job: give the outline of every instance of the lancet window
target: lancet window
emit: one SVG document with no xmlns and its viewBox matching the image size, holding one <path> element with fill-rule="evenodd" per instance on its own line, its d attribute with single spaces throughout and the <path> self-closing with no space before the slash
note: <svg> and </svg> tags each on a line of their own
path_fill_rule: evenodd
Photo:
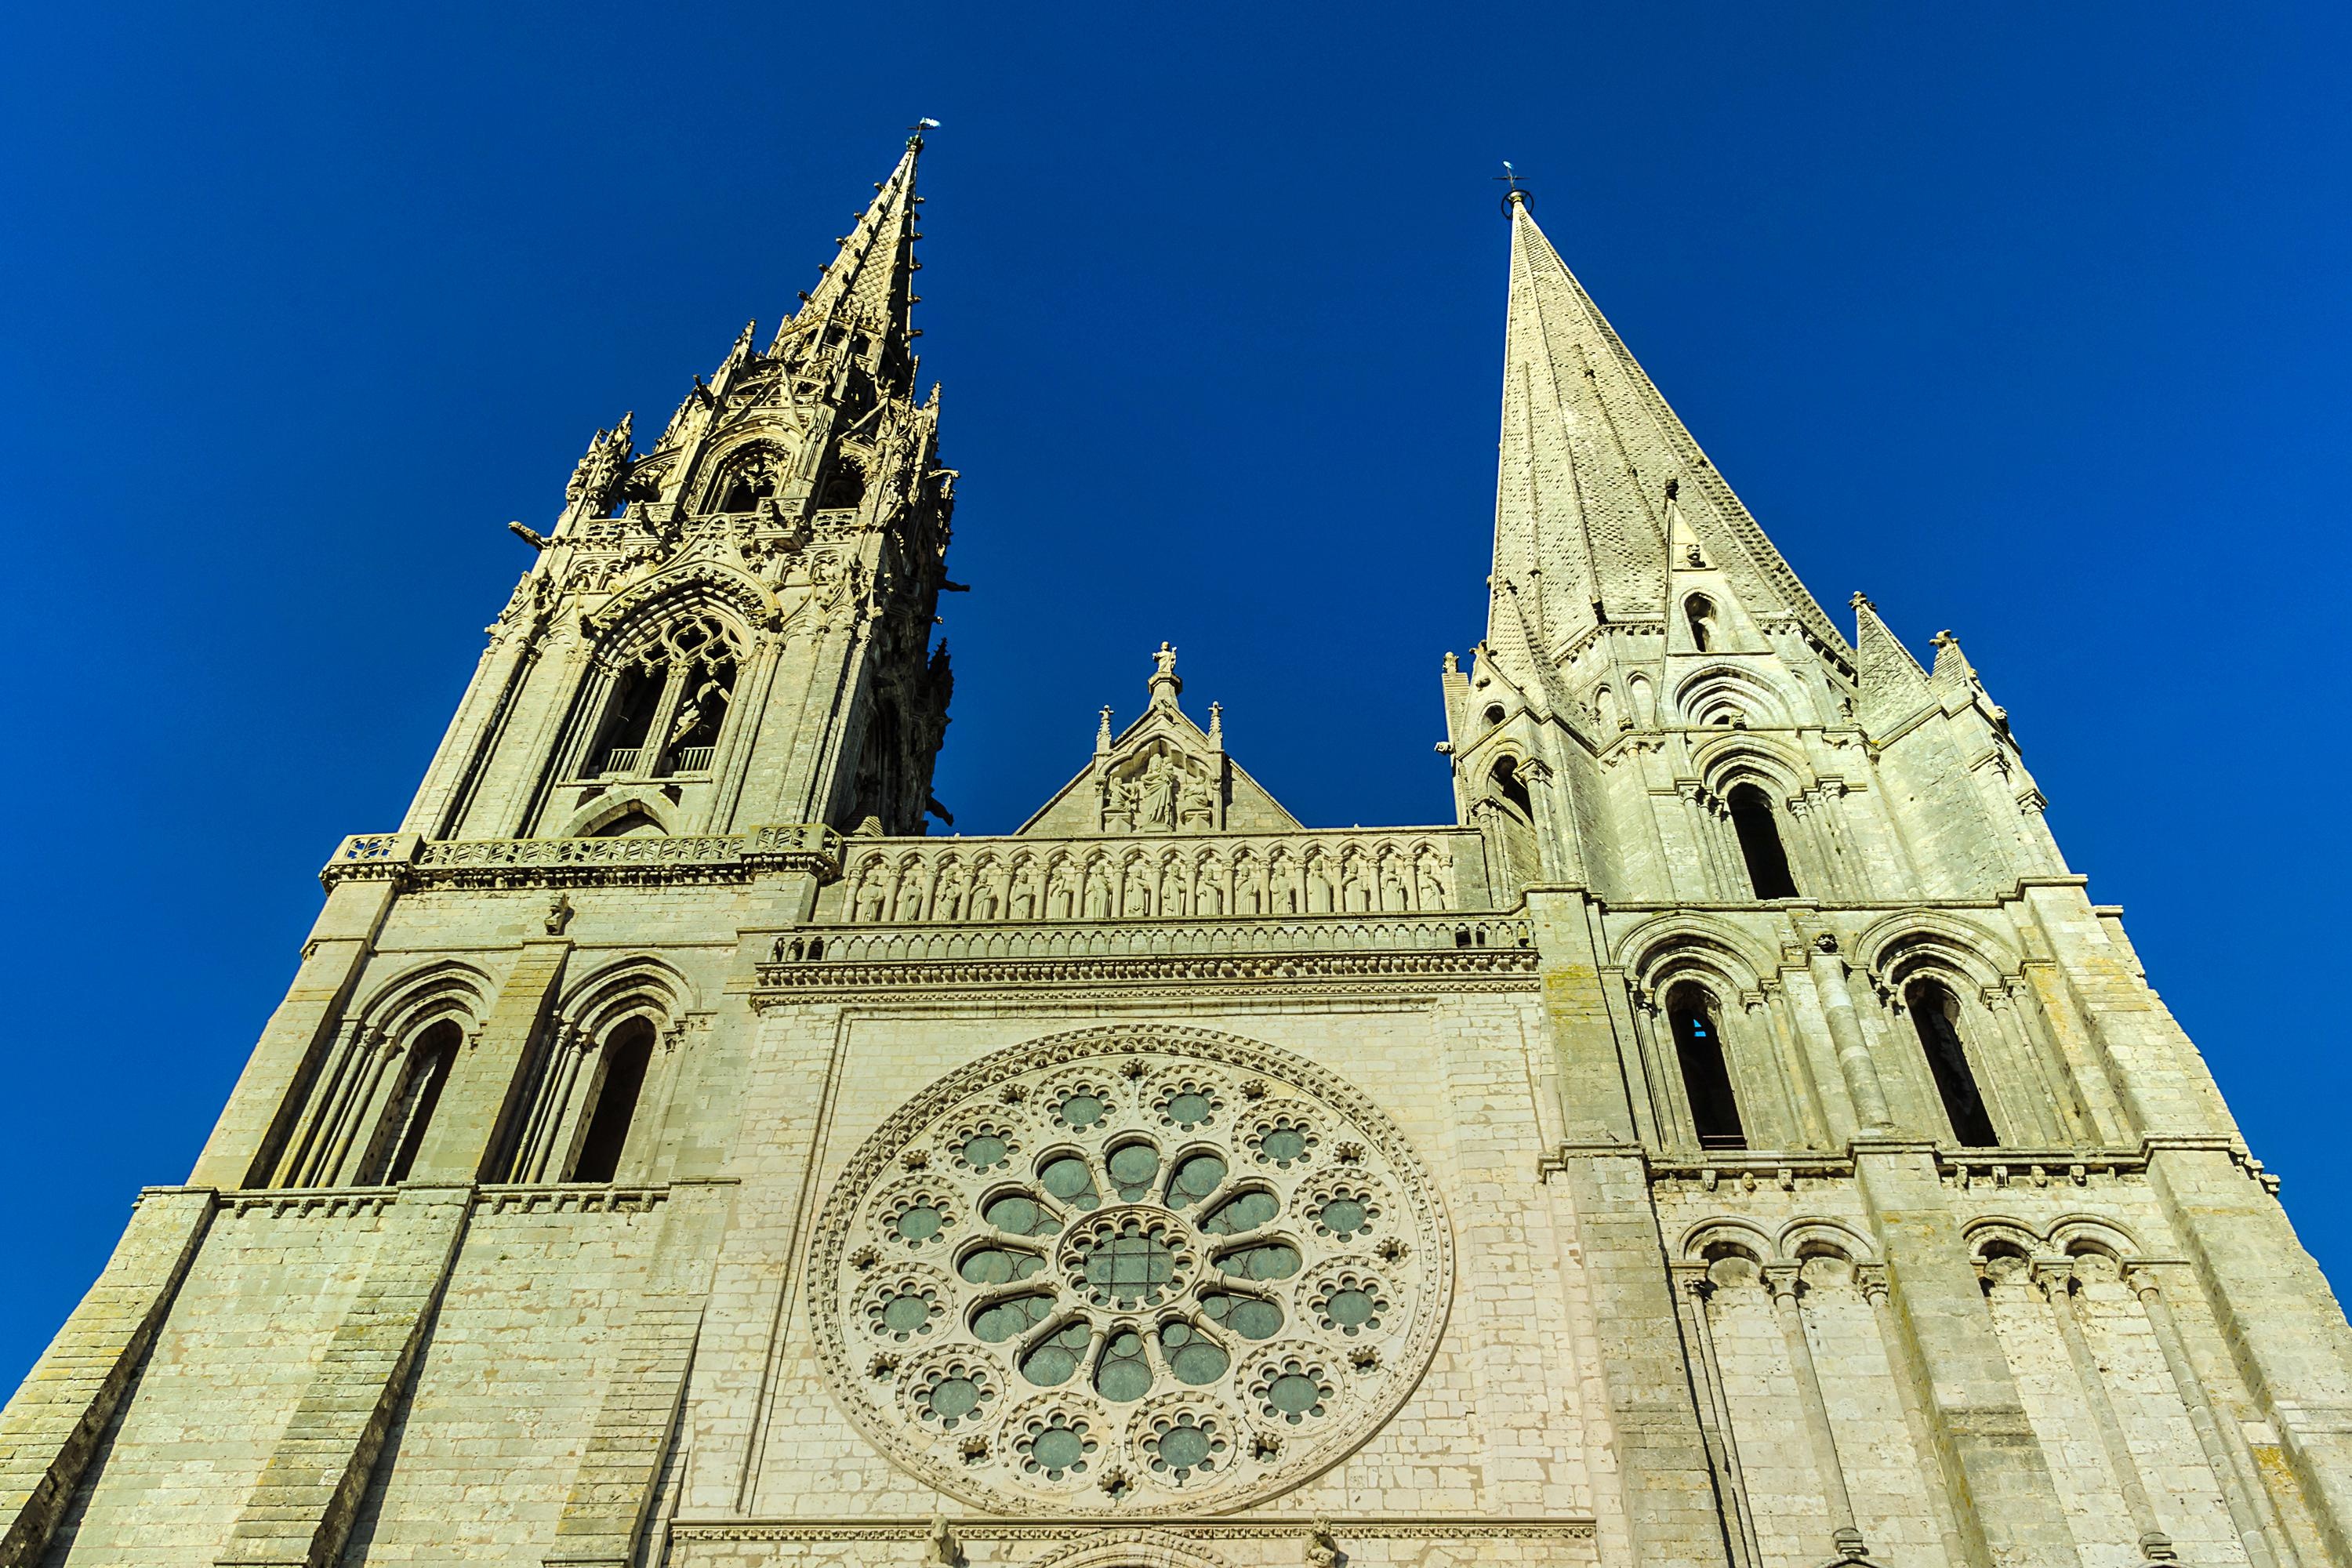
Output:
<svg viewBox="0 0 2352 1568">
<path fill-rule="evenodd" d="M 444 1019 L 426 1029 L 408 1048 L 406 1065 L 394 1096 L 389 1100 L 359 1173 L 360 1184 L 393 1184 L 405 1180 L 412 1173 L 453 1069 L 461 1040 L 460 1029 L 453 1020 Z"/>
<path fill-rule="evenodd" d="M 603 1065 L 593 1103 L 569 1179 L 580 1182 L 599 1183 L 614 1181 L 639 1105 L 656 1036 L 652 1023 L 642 1016 L 626 1020 L 614 1029 L 602 1048 Z"/>
<path fill-rule="evenodd" d="M 740 655 L 730 632 L 713 616 L 694 614 L 669 622 L 626 659 L 614 680 L 604 723 L 592 752 L 592 772 L 602 777 L 654 777 L 706 772 L 710 768 L 730 700 Z"/>
<path fill-rule="evenodd" d="M 1738 1150 L 1747 1146 L 1744 1130 L 1711 999 L 1703 988 L 1685 982 L 1669 994 L 1667 1012 L 1695 1131 L 1702 1149 Z"/>
<path fill-rule="evenodd" d="M 1959 1026 L 1958 999 L 1938 981 L 1923 980 L 1913 983 L 1906 995 L 1907 1005 L 1954 1136 L 1965 1146 L 1995 1147 L 2000 1142 L 1970 1065 Z"/>
<path fill-rule="evenodd" d="M 1728 798 L 1728 807 L 1755 898 L 1761 900 L 1799 897 L 1769 796 L 1755 784 L 1744 784 L 1733 788 Z"/>
</svg>

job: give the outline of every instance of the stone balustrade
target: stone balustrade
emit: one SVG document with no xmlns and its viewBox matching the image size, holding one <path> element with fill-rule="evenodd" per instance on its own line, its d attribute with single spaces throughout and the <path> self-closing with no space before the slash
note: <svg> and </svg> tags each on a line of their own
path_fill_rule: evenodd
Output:
<svg viewBox="0 0 2352 1568">
<path fill-rule="evenodd" d="M 818 921 L 856 925 L 1015 922 L 1095 920 L 1213 920 L 1226 917 L 1450 912 L 1491 908 L 1482 842 L 1475 829 L 1433 828 L 1305 831 L 1283 835 L 1123 836 L 1078 839 L 992 838 L 848 840 L 841 879 L 819 900 Z"/>
</svg>

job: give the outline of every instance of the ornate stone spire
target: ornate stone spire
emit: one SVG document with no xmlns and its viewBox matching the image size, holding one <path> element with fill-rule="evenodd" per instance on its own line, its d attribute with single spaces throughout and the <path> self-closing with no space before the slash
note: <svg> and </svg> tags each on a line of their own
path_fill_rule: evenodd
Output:
<svg viewBox="0 0 2352 1568">
<path fill-rule="evenodd" d="M 898 388 L 912 384 L 915 360 L 910 342 L 921 333 L 911 325 L 912 276 L 922 265 L 913 255 L 918 207 L 924 199 L 916 193 L 917 161 L 924 142 L 919 133 L 909 138 L 905 153 L 853 228 L 838 239 L 837 256 L 826 266 L 815 289 L 802 295 L 800 310 L 780 328 L 771 353 L 790 353 L 793 344 L 826 345 L 833 328 L 840 328 L 852 353 L 875 364 L 877 380 Z M 858 337 L 867 345 L 859 353 Z"/>
<path fill-rule="evenodd" d="M 1654 621 L 1664 613 L 1672 533 L 1678 523 L 1709 563 L 1720 567 L 1752 615 L 1793 614 L 1827 649 L 1843 651 L 1843 638 L 1699 447 L 1538 226 L 1522 190 L 1505 198 L 1513 228 L 1489 647 L 1523 687 L 1542 672 L 1517 668 L 1523 647 L 1546 665 L 1599 621 Z"/>
</svg>

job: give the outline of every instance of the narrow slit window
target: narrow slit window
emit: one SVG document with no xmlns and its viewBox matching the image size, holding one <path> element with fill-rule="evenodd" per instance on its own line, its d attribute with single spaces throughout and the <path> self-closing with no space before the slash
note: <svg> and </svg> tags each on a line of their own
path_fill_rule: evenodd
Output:
<svg viewBox="0 0 2352 1568">
<path fill-rule="evenodd" d="M 606 1183 L 614 1180 L 643 1091 L 656 1034 L 649 1021 L 636 1017 L 618 1026 L 604 1046 L 604 1065 L 595 1100 L 570 1179 L 576 1182 Z"/>
<path fill-rule="evenodd" d="M 1708 999 L 1693 986 L 1679 987 L 1669 1001 L 1669 1019 L 1698 1142 L 1703 1149 L 1738 1150 L 1748 1147 L 1728 1068 Z"/>
<path fill-rule="evenodd" d="M 1687 623 L 1695 650 L 1701 653 L 1711 652 L 1715 642 L 1715 607 L 1706 595 L 1695 595 L 1685 600 L 1685 607 Z"/>
<path fill-rule="evenodd" d="M 1754 895 L 1759 900 L 1799 897 L 1770 801 L 1762 789 L 1751 784 L 1739 785 L 1732 791 L 1727 802 Z"/>
<path fill-rule="evenodd" d="M 1912 986 L 1907 1002 L 1931 1072 L 1955 1137 L 1966 1147 L 1995 1147 L 2000 1142 L 1968 1058 L 1958 1024 L 1958 1002 L 1945 986 L 1929 980 Z"/>
</svg>

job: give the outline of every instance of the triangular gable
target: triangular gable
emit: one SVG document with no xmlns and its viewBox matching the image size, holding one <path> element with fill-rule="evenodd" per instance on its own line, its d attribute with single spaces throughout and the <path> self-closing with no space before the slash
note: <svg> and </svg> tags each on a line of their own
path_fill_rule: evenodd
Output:
<svg viewBox="0 0 2352 1568">
<path fill-rule="evenodd" d="M 1205 731 L 1181 710 L 1173 648 L 1163 642 L 1144 713 L 1114 738 L 1109 730 L 1110 710 L 1105 709 L 1091 762 L 1015 832 L 1020 836 L 1061 837 L 1124 835 L 1144 837 L 1207 833 L 1283 833 L 1298 831 L 1302 826 L 1223 751 L 1220 710 L 1213 703 L 1211 726 Z"/>
</svg>

